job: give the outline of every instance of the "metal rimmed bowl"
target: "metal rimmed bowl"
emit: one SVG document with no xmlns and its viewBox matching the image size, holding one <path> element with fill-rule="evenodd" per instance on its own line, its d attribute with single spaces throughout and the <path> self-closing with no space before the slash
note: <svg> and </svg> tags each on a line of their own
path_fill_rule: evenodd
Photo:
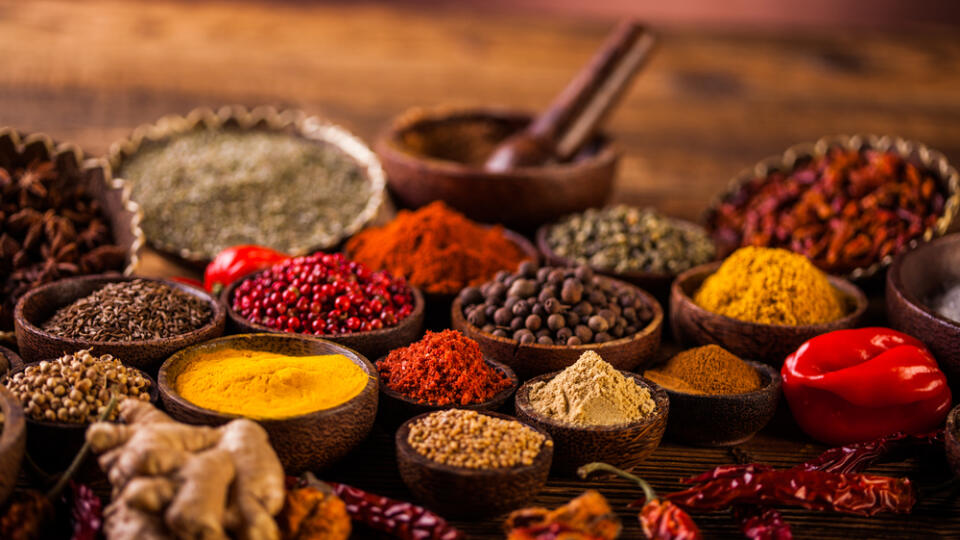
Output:
<svg viewBox="0 0 960 540">
<path fill-rule="evenodd" d="M 792 171 L 798 164 L 813 157 L 820 157 L 826 154 L 830 148 L 840 147 L 849 150 L 860 150 L 870 149 L 882 152 L 891 152 L 932 172 L 940 182 L 946 194 L 943 212 L 932 227 L 925 230 L 921 237 L 914 239 L 901 249 L 900 253 L 914 249 L 918 245 L 947 233 L 960 210 L 960 174 L 941 152 L 932 149 L 921 143 L 896 137 L 861 134 L 853 135 L 837 135 L 824 137 L 813 143 L 802 143 L 790 147 L 783 154 L 766 158 L 753 166 L 745 169 L 731 179 L 727 187 L 711 204 L 702 219 L 712 233 L 712 224 L 720 204 L 737 195 L 742 186 L 757 178 L 763 178 L 775 170 Z M 843 276 L 853 280 L 859 280 L 871 277 L 888 267 L 898 253 L 893 253 L 868 265 L 854 269 Z M 739 243 L 714 236 L 720 255 L 725 255 L 739 247 Z"/>
</svg>

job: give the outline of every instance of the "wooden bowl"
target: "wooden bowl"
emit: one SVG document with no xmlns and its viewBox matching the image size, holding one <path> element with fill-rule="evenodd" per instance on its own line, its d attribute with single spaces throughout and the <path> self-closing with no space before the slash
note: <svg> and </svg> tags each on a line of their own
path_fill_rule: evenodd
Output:
<svg viewBox="0 0 960 540">
<path fill-rule="evenodd" d="M 112 177 L 110 169 L 102 159 L 90 159 L 77 145 L 62 143 L 58 144 L 47 135 L 40 133 L 25 134 L 9 127 L 0 127 L 0 166 L 7 168 L 22 168 L 34 161 L 52 160 L 58 173 L 72 182 L 83 186 L 90 197 L 99 203 L 104 217 L 111 230 L 115 244 L 124 248 L 126 255 L 123 267 L 115 268 L 130 276 L 139 266 L 139 254 L 145 240 L 140 224 L 142 216 L 138 205 L 129 199 L 129 193 L 122 182 Z M 0 309 L 0 329 L 13 329 L 13 302 Z"/>
<path fill-rule="evenodd" d="M 16 485 L 18 475 L 25 450 L 26 436 L 25 416 L 17 399 L 4 387 L 0 385 L 0 411 L 4 416 L 4 420 L 0 429 L 0 508 L 4 504 Z"/>
<path fill-rule="evenodd" d="M 497 411 L 507 402 L 517 389 L 520 380 L 509 366 L 486 357 L 485 363 L 503 374 L 511 381 L 511 385 L 484 402 L 466 404 L 452 403 L 440 405 L 419 402 L 388 387 L 386 381 L 381 381 L 379 413 L 387 425 L 397 425 L 415 416 L 430 412 L 452 408 L 479 410 Z M 379 370 L 379 363 L 386 358 L 382 357 L 375 364 Z"/>
<path fill-rule="evenodd" d="M 892 327 L 917 338 L 926 344 L 947 376 L 954 393 L 960 393 L 960 322 L 942 316 L 926 305 L 927 297 L 942 291 L 942 287 L 960 283 L 960 234 L 952 234 L 897 256 L 887 274 L 886 285 L 886 310 L 888 319 Z"/>
<path fill-rule="evenodd" d="M 793 326 L 752 323 L 735 319 L 708 311 L 695 303 L 692 298 L 707 277 L 714 273 L 722 263 L 718 261 L 696 267 L 680 274 L 674 282 L 671 289 L 670 318 L 674 337 L 683 343 L 698 345 L 717 344 L 741 358 L 752 358 L 777 366 L 781 365 L 784 359 L 806 341 L 816 336 L 836 330 L 854 328 L 860 324 L 868 305 L 867 298 L 860 289 L 848 281 L 834 276 L 827 276 L 831 284 L 842 293 L 847 303 L 847 315 L 837 320 L 820 324 Z"/>
<path fill-rule="evenodd" d="M 750 439 L 757 432 L 768 424 L 775 414 L 780 397 L 782 381 L 778 369 L 764 363 L 745 361 L 757 371 L 761 379 L 761 389 L 741 394 L 707 395 L 680 392 L 664 387 L 671 404 L 670 416 L 667 426 L 667 437 L 673 440 L 687 445 L 712 447 L 737 445 Z"/>
<path fill-rule="evenodd" d="M 612 270 L 599 268 L 591 265 L 587 265 L 596 273 L 624 281 L 640 288 L 652 294 L 663 305 L 668 305 L 671 285 L 678 273 L 637 271 L 617 272 Z M 536 244 L 547 265 L 568 267 L 582 265 L 576 260 L 556 254 L 547 240 L 548 233 L 555 224 L 548 224 L 540 227 L 536 233 Z M 681 227 L 702 229 L 699 225 L 685 220 L 670 218 Z"/>
<path fill-rule="evenodd" d="M 357 351 L 367 358 L 379 358 L 394 349 L 408 345 L 422 336 L 425 317 L 425 300 L 419 289 L 411 286 L 414 299 L 414 311 L 395 326 L 378 330 L 364 331 L 332 336 L 324 335 L 318 337 Z M 286 332 L 250 321 L 241 315 L 232 308 L 232 298 L 237 287 L 243 282 L 254 277 L 258 273 L 254 273 L 233 283 L 222 292 L 221 299 L 227 314 L 229 333 L 267 333 L 303 336 L 313 336 L 308 334 Z"/>
<path fill-rule="evenodd" d="M 221 107 L 215 111 L 204 107 L 192 110 L 184 116 L 174 115 L 165 116 L 153 123 L 139 126 L 127 137 L 112 144 L 107 159 L 113 171 L 122 177 L 124 164 L 142 150 L 158 146 L 182 134 L 202 130 L 257 131 L 282 134 L 334 147 L 354 161 L 371 186 L 369 198 L 361 211 L 337 233 L 308 239 L 310 244 L 292 255 L 304 255 L 323 249 L 332 248 L 376 218 L 384 205 L 386 186 L 385 174 L 375 154 L 358 138 L 341 127 L 298 110 L 279 110 L 269 106 L 248 109 L 241 105 Z M 147 241 L 156 250 L 169 258 L 202 269 L 216 254 L 180 245 L 174 240 L 148 236 Z M 133 183 L 128 179 L 122 179 L 124 183 Z"/>
<path fill-rule="evenodd" d="M 0 377 L 9 372 L 11 373 L 19 371 L 23 369 L 24 363 L 21 357 L 13 351 L 5 347 L 0 346 Z"/>
<path fill-rule="evenodd" d="M 590 207 L 602 206 L 610 195 L 620 153 L 602 136 L 596 138 L 570 162 L 539 167 L 526 167 L 499 173 L 485 171 L 483 162 L 497 144 L 526 126 L 531 118 L 529 114 L 495 109 L 414 108 L 403 113 L 381 134 L 375 146 L 388 176 L 388 185 L 396 200 L 404 206 L 416 208 L 439 199 L 475 220 L 488 223 L 504 223 L 518 230 L 531 231 L 541 224 Z"/>
<path fill-rule="evenodd" d="M 951 410 L 947 417 L 944 434 L 945 440 L 945 450 L 948 461 L 955 475 L 960 477 L 960 404 Z"/>
<path fill-rule="evenodd" d="M 126 364 L 141 369 L 155 372 L 158 365 L 171 354 L 188 346 L 218 337 L 224 333 L 226 317 L 224 307 L 218 300 L 199 288 L 173 281 L 129 276 L 99 275 L 64 279 L 40 287 L 29 292 L 17 303 L 14 315 L 16 336 L 21 355 L 28 361 L 38 361 L 89 348 L 94 355 L 111 354 Z M 175 337 L 132 341 L 96 341 L 57 336 L 42 329 L 41 325 L 45 322 L 58 310 L 81 298 L 89 295 L 110 283 L 131 281 L 135 279 L 159 282 L 196 297 L 208 303 L 212 312 L 211 321 L 200 328 Z"/>
<path fill-rule="evenodd" d="M 470 324 L 464 317 L 460 300 L 454 300 L 451 310 L 452 327 L 479 343 L 484 355 L 495 358 L 511 367 L 522 380 L 546 373 L 562 370 L 575 362 L 585 351 L 592 350 L 597 352 L 609 363 L 619 370 L 632 371 L 642 368 L 653 359 L 659 346 L 663 321 L 663 311 L 656 299 L 641 289 L 621 281 L 603 278 L 615 282 L 618 286 L 633 290 L 651 307 L 653 318 L 647 326 L 635 334 L 600 344 L 590 344 L 574 346 L 560 345 L 522 344 L 515 340 L 491 335 Z"/>
<path fill-rule="evenodd" d="M 399 427 L 395 435 L 397 464 L 401 476 L 405 484 L 415 496 L 445 517 L 474 519 L 498 514 L 524 506 L 528 506 L 545 485 L 550 470 L 554 447 L 546 443 L 551 440 L 549 433 L 535 426 L 528 426 L 544 435 L 545 440 L 540 452 L 531 465 L 489 469 L 471 469 L 447 465 L 431 460 L 415 451 L 407 441 L 412 423 L 427 415 L 423 414 L 409 420 Z M 509 420 L 516 420 L 507 415 L 484 411 L 482 414 Z"/>
<path fill-rule="evenodd" d="M 624 425 L 608 426 L 578 426 L 564 423 L 537 412 L 530 403 L 529 396 L 531 385 L 536 382 L 548 382 L 561 372 L 554 372 L 536 377 L 526 382 L 517 392 L 515 403 L 516 416 L 523 422 L 549 432 L 555 443 L 553 470 L 562 475 L 575 476 L 577 468 L 591 462 L 605 462 L 626 470 L 636 467 L 656 450 L 667 426 L 668 414 L 672 414 L 672 405 L 667 394 L 662 388 L 637 374 L 621 371 L 623 375 L 631 378 L 639 385 L 648 389 L 657 406 L 646 418 Z"/>
<path fill-rule="evenodd" d="M 221 425 L 239 417 L 197 406 L 180 396 L 175 387 L 177 377 L 188 364 L 205 355 L 223 349 L 249 349 L 295 356 L 342 354 L 362 368 L 369 376 L 368 383 L 356 397 L 336 407 L 281 419 L 254 419 L 267 431 L 272 445 L 288 474 L 297 474 L 306 470 L 317 470 L 327 467 L 342 458 L 368 435 L 376 415 L 378 400 L 378 372 L 367 359 L 355 351 L 329 341 L 309 336 L 279 333 L 266 334 L 246 334 L 223 337 L 185 349 L 173 355 L 161 366 L 158 379 L 160 394 L 164 407 L 173 418 L 190 424 Z"/>
</svg>

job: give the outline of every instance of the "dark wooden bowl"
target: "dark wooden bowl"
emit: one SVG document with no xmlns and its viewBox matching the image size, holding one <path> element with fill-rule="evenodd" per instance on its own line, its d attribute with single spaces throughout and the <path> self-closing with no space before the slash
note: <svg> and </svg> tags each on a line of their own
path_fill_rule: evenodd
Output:
<svg viewBox="0 0 960 540">
<path fill-rule="evenodd" d="M 113 275 L 99 275 L 64 279 L 37 288 L 24 295 L 16 305 L 14 315 L 16 336 L 21 355 L 28 361 L 38 361 L 89 348 L 94 355 L 111 354 L 126 364 L 141 369 L 155 372 L 158 365 L 171 354 L 186 347 L 218 337 L 224 333 L 226 317 L 224 307 L 218 300 L 199 288 L 169 280 Z M 194 296 L 208 303 L 212 312 L 212 320 L 200 328 L 175 337 L 157 339 L 124 341 L 97 341 L 62 337 L 42 330 L 41 326 L 58 310 L 110 283 L 129 281 L 140 279 L 159 282 Z"/>
<path fill-rule="evenodd" d="M 28 166 L 32 162 L 49 160 L 53 162 L 58 173 L 73 183 L 83 186 L 91 198 L 99 203 L 116 245 L 123 247 L 126 253 L 124 267 L 116 269 L 130 276 L 139 266 L 139 253 L 145 241 L 144 234 L 140 226 L 142 216 L 138 205 L 129 199 L 129 193 L 122 182 L 112 177 L 110 168 L 100 159 L 91 159 L 76 145 L 64 143 L 59 144 L 43 133 L 22 133 L 10 127 L 0 127 L 0 166 L 7 168 L 20 168 Z M 2 309 L 0 313 L 0 329 L 10 330 L 14 324 L 12 310 Z"/>
<path fill-rule="evenodd" d="M 667 426 L 667 436 L 672 440 L 688 445 L 712 447 L 736 445 L 749 440 L 773 418 L 780 398 L 782 381 L 778 369 L 763 363 L 746 361 L 756 369 L 761 379 L 761 388 L 748 393 L 723 395 L 707 395 L 684 393 L 665 388 L 671 404 L 670 416 Z"/>
<path fill-rule="evenodd" d="M 408 420 L 397 431 L 395 437 L 398 469 L 405 484 L 415 496 L 445 517 L 474 519 L 499 514 L 529 504 L 545 485 L 550 470 L 554 447 L 546 443 L 551 440 L 549 433 L 535 426 L 529 426 L 545 436 L 545 440 L 540 452 L 531 465 L 489 469 L 471 469 L 446 465 L 429 459 L 412 448 L 407 441 L 411 423 L 427 415 L 423 414 Z M 508 415 L 485 411 L 481 413 L 503 419 L 516 420 Z"/>
<path fill-rule="evenodd" d="M 0 377 L 1 377 L 8 372 L 12 373 L 22 370 L 24 363 L 21 357 L 13 351 L 5 347 L 0 346 Z"/>
<path fill-rule="evenodd" d="M 47 472 L 63 471 L 70 464 L 85 442 L 85 433 L 89 424 L 82 424 L 54 421 L 36 420 L 25 414 L 27 430 L 27 452 L 32 460 Z M 138 369 L 142 375 L 151 382 L 149 392 L 151 403 L 157 404 L 159 400 L 158 386 L 157 382 L 150 374 L 145 371 Z M 83 468 L 84 475 L 89 477 L 91 472 L 96 477 L 97 470 L 95 464 L 95 460 L 92 456 L 88 456 Z M 22 366 L 19 371 L 39 362 L 31 362 Z"/>
<path fill-rule="evenodd" d="M 952 234 L 919 247 L 896 257 L 887 274 L 886 285 L 886 310 L 888 319 L 892 327 L 917 338 L 927 345 L 946 375 L 955 394 L 960 393 L 960 321 L 954 321 L 940 315 L 930 308 L 925 303 L 931 295 L 941 292 L 943 287 L 960 283 L 960 234 Z"/>
<path fill-rule="evenodd" d="M 951 410 L 947 417 L 946 422 L 944 435 L 945 439 L 945 450 L 947 459 L 955 475 L 960 477 L 960 404 Z"/>
<path fill-rule="evenodd" d="M 575 476 L 577 468 L 591 462 L 605 462 L 626 470 L 636 467 L 656 450 L 667 426 L 668 414 L 672 414 L 672 406 L 667 394 L 662 388 L 638 375 L 623 371 L 623 375 L 631 378 L 638 384 L 648 389 L 656 404 L 654 411 L 645 418 L 629 424 L 613 426 L 576 426 L 560 422 L 537 412 L 530 403 L 529 396 L 531 384 L 539 381 L 548 382 L 561 372 L 556 372 L 538 376 L 526 382 L 517 392 L 515 403 L 516 416 L 523 422 L 537 427 L 549 433 L 555 443 L 553 469 L 556 473 L 568 476 Z"/>
<path fill-rule="evenodd" d="M 656 299 L 641 289 L 621 281 L 603 278 L 615 282 L 618 286 L 634 290 L 651 308 L 654 317 L 647 326 L 635 334 L 600 344 L 591 344 L 575 346 L 559 345 L 521 344 L 516 340 L 494 336 L 468 323 L 463 314 L 460 300 L 456 299 L 451 306 L 452 327 L 478 342 L 485 356 L 495 358 L 511 367 L 522 380 L 546 373 L 561 370 L 576 362 L 582 353 L 589 350 L 595 351 L 616 368 L 625 371 L 635 371 L 642 368 L 653 359 L 659 346 L 663 320 L 663 311 Z"/>
<path fill-rule="evenodd" d="M 485 362 L 506 376 L 512 382 L 511 386 L 495 394 L 491 399 L 477 403 L 466 404 L 452 403 L 440 405 L 418 402 L 388 387 L 386 381 L 381 380 L 379 413 L 385 424 L 390 425 L 398 425 L 412 417 L 430 412 L 452 408 L 479 410 L 497 411 L 507 402 L 517 389 L 520 380 L 509 366 L 486 357 Z M 379 369 L 379 363 L 386 358 L 382 357 L 375 364 Z"/>
<path fill-rule="evenodd" d="M 4 504 L 16 485 L 18 475 L 25 450 L 26 436 L 25 416 L 17 399 L 4 387 L 0 385 L 0 409 L 5 417 L 0 430 L 0 508 Z"/>
<path fill-rule="evenodd" d="M 531 231 L 541 224 L 590 207 L 602 206 L 610 195 L 620 153 L 602 136 L 592 141 L 571 162 L 537 167 L 526 167 L 500 173 L 486 171 L 482 165 L 497 143 L 525 127 L 531 119 L 530 114 L 494 109 L 414 108 L 400 115 L 379 137 L 375 147 L 388 176 L 388 186 L 395 199 L 403 206 L 417 208 L 439 199 L 475 220 L 488 223 L 504 223 L 518 230 Z"/>
<path fill-rule="evenodd" d="M 819 324 L 794 326 L 761 324 L 742 321 L 708 311 L 695 303 L 692 298 L 706 278 L 717 270 L 722 263 L 716 262 L 696 267 L 681 274 L 674 282 L 671 289 L 670 318 L 673 334 L 681 343 L 697 345 L 717 344 L 741 358 L 752 358 L 777 366 L 781 365 L 784 359 L 804 342 L 818 335 L 836 330 L 858 327 L 868 306 L 867 298 L 859 288 L 847 280 L 833 276 L 828 276 L 830 283 L 842 293 L 847 303 L 847 315 L 837 320 Z"/>
<path fill-rule="evenodd" d="M 367 358 L 379 358 L 394 349 L 408 345 L 422 336 L 425 317 L 425 300 L 419 289 L 411 286 L 414 299 L 414 309 L 412 313 L 392 327 L 369 331 L 364 331 L 332 336 L 315 336 L 355 350 Z M 279 330 L 249 321 L 232 308 L 232 298 L 236 289 L 242 282 L 253 277 L 258 273 L 254 273 L 233 283 L 225 289 L 221 295 L 221 300 L 226 310 L 228 333 L 266 333 L 307 336 L 312 334 L 293 333 Z"/>
<path fill-rule="evenodd" d="M 667 306 L 669 301 L 671 284 L 676 277 L 676 273 L 634 271 L 618 272 L 589 265 L 596 273 L 624 281 L 640 288 L 652 294 L 662 305 Z M 571 258 L 560 256 L 554 252 L 547 240 L 547 236 L 553 224 L 548 224 L 540 227 L 536 233 L 536 244 L 547 265 L 556 266 L 580 266 L 578 262 Z M 699 225 L 688 221 L 671 218 L 683 227 L 702 229 Z"/>
<path fill-rule="evenodd" d="M 254 419 L 267 431 L 271 443 L 288 474 L 297 474 L 306 470 L 318 470 L 329 466 L 343 457 L 367 436 L 374 422 L 378 403 L 378 376 L 375 368 L 366 358 L 353 350 L 329 341 L 309 336 L 281 333 L 233 335 L 199 344 L 174 354 L 161 366 L 158 379 L 160 394 L 164 407 L 173 418 L 190 424 L 221 425 L 239 417 L 200 407 L 186 400 L 178 394 L 175 388 L 175 381 L 187 364 L 204 355 L 223 349 L 244 349 L 264 351 L 294 356 L 342 354 L 361 367 L 369 376 L 369 381 L 360 394 L 337 407 L 282 419 Z"/>
</svg>

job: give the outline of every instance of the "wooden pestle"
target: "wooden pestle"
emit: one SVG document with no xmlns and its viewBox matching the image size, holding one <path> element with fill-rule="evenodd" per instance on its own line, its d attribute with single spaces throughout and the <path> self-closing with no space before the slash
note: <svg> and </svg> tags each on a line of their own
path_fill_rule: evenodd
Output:
<svg viewBox="0 0 960 540">
<path fill-rule="evenodd" d="M 502 172 L 515 168 L 541 165 L 551 160 L 568 161 L 590 137 L 605 116 L 622 95 L 638 69 L 650 55 L 655 41 L 654 36 L 634 21 L 624 21 L 618 25 L 598 52 L 553 101 L 548 109 L 533 120 L 526 129 L 506 139 L 491 154 L 484 166 L 487 171 Z"/>
</svg>

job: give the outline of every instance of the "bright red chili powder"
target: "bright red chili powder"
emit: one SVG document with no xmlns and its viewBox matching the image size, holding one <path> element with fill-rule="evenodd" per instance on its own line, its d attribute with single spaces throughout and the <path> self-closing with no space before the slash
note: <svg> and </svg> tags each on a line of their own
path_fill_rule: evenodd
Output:
<svg viewBox="0 0 960 540">
<path fill-rule="evenodd" d="M 437 332 L 427 331 L 423 339 L 404 348 L 393 350 L 386 359 L 378 363 L 379 374 L 388 388 L 420 402 L 435 405 L 479 403 L 491 399 L 494 395 L 510 386 L 512 381 L 498 370 L 485 363 L 478 344 L 454 329 Z"/>
</svg>

